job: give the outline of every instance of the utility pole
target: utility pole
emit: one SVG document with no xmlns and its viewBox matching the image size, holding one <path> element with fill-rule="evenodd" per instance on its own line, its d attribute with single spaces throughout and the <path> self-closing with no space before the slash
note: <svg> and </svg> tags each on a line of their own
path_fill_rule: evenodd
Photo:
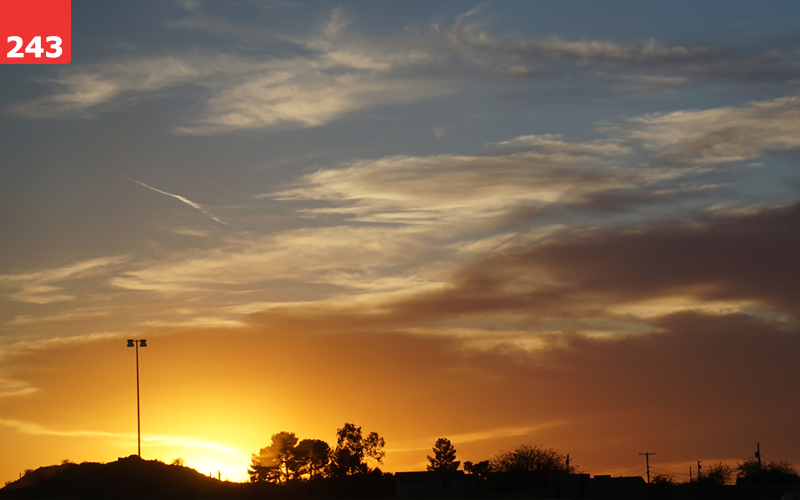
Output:
<svg viewBox="0 0 800 500">
<path fill-rule="evenodd" d="M 651 455 L 655 455 L 655 453 L 653 452 L 646 452 L 642 453 L 639 453 L 639 455 L 644 455 L 646 458 L 646 465 L 647 483 L 650 483 L 650 475 L 649 456 Z"/>
<path fill-rule="evenodd" d="M 755 457 L 757 458 L 758 464 L 758 468 L 760 472 L 762 468 L 761 456 L 760 451 L 760 442 L 758 442 L 757 445 L 757 450 L 755 454 Z"/>
<path fill-rule="evenodd" d="M 689 483 L 692 483 L 692 467 L 690 464 L 689 469 Z"/>
<path fill-rule="evenodd" d="M 570 458 L 568 453 L 566 456 L 566 463 L 567 475 L 571 474 L 570 473 Z"/>
<path fill-rule="evenodd" d="M 697 463 L 697 473 L 698 481 L 700 481 L 702 477 L 701 470 L 702 470 L 701 461 L 698 460 Z"/>
<path fill-rule="evenodd" d="M 140 413 L 139 383 L 139 362 L 138 351 L 139 347 L 147 347 L 146 339 L 127 339 L 127 347 L 135 347 L 136 373 L 136 386 L 137 408 L 137 415 L 138 455 L 141 459 L 141 436 Z"/>
</svg>

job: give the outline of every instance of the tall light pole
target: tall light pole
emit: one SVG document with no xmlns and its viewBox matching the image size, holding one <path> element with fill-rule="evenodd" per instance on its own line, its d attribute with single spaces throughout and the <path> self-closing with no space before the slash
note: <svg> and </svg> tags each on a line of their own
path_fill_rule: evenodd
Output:
<svg viewBox="0 0 800 500">
<path fill-rule="evenodd" d="M 135 347 L 136 357 L 136 377 L 137 411 L 137 421 L 138 443 L 138 455 L 141 459 L 141 437 L 140 414 L 139 387 L 139 374 L 138 351 L 139 346 L 147 348 L 146 339 L 127 339 L 127 347 Z"/>
</svg>

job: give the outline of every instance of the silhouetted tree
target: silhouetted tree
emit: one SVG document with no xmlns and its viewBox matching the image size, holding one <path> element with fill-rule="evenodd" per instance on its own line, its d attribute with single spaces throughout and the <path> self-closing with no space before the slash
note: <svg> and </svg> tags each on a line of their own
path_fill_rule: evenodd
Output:
<svg viewBox="0 0 800 500">
<path fill-rule="evenodd" d="M 371 459 L 381 464 L 385 453 L 383 449 L 385 442 L 376 432 L 371 432 L 366 438 L 362 436 L 361 428 L 346 422 L 343 427 L 337 430 L 337 446 L 331 453 L 330 457 L 331 461 L 326 469 L 329 475 L 337 477 L 368 473 L 369 469 L 366 460 Z"/>
<path fill-rule="evenodd" d="M 170 464 L 170 465 L 177 466 L 184 466 L 185 464 L 185 460 L 180 457 L 176 457 Z"/>
<path fill-rule="evenodd" d="M 302 475 L 308 474 L 310 478 L 318 476 L 330 462 L 330 457 L 331 451 L 329 446 L 326 442 L 316 439 L 304 439 L 298 443 L 294 450 L 294 456 L 298 466 L 298 472 Z"/>
<path fill-rule="evenodd" d="M 248 472 L 251 482 L 258 482 L 265 481 L 279 483 L 285 483 L 299 476 L 298 465 L 294 454 L 297 438 L 294 433 L 280 432 L 272 436 L 270 445 L 259 450 L 259 455 L 253 454 L 251 458 L 251 466 Z"/>
<path fill-rule="evenodd" d="M 486 479 L 488 475 L 491 470 L 490 462 L 487 460 L 486 460 L 476 463 L 469 461 L 464 462 L 464 471 L 469 474 L 473 474 L 478 475 L 481 479 Z"/>
<path fill-rule="evenodd" d="M 455 460 L 456 456 L 456 450 L 448 438 L 438 438 L 433 447 L 434 456 L 432 458 L 429 454 L 427 457 L 430 463 L 427 467 L 428 472 L 429 471 L 457 470 L 460 462 Z"/>
<path fill-rule="evenodd" d="M 263 466 L 261 462 L 260 458 L 258 454 L 251 454 L 251 464 L 248 470 L 249 481 L 254 483 L 259 482 L 263 482 L 267 481 L 267 467 Z"/>
<path fill-rule="evenodd" d="M 677 485 L 677 483 L 674 478 L 674 477 L 668 474 L 659 474 L 657 473 L 651 476 L 651 483 L 658 486 L 673 486 Z"/>
<path fill-rule="evenodd" d="M 747 458 L 741 464 L 737 463 L 736 471 L 737 477 L 741 482 L 745 482 L 753 484 L 783 484 L 800 482 L 800 476 L 790 462 L 784 461 L 767 461 L 760 465 L 757 459 L 753 458 Z"/>
<path fill-rule="evenodd" d="M 514 449 L 498 453 L 490 462 L 491 472 L 522 473 L 534 473 L 544 475 L 567 472 L 566 456 L 561 454 L 557 450 L 536 445 L 522 445 Z M 570 467 L 570 472 L 574 472 L 574 467 Z"/>
<path fill-rule="evenodd" d="M 729 466 L 720 462 L 720 463 L 711 465 L 703 468 L 706 470 L 703 473 L 702 477 L 698 477 L 698 483 L 713 486 L 722 486 L 729 483 L 732 479 L 735 471 Z"/>
</svg>

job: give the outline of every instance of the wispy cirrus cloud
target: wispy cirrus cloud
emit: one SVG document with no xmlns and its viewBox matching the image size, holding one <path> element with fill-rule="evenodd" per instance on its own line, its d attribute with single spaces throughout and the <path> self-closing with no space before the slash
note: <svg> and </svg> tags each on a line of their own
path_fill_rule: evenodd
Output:
<svg viewBox="0 0 800 500">
<path fill-rule="evenodd" d="M 620 139 L 601 139 L 583 142 L 568 142 L 563 140 L 563 134 L 546 134 L 544 135 L 526 135 L 495 143 L 493 145 L 501 146 L 522 147 L 567 154 L 590 156 L 615 156 L 622 155 L 632 152 L 631 147 L 626 145 Z"/>
<path fill-rule="evenodd" d="M 531 78 L 546 78 L 553 73 L 564 74 L 553 70 L 557 67 L 564 71 L 563 63 L 569 64 L 567 71 L 572 74 L 593 75 L 597 84 L 604 81 L 616 87 L 610 94 L 624 92 L 645 93 L 669 91 L 691 83 L 706 83 L 713 81 L 788 85 L 800 76 L 795 60 L 797 45 L 780 40 L 756 40 L 742 45 L 666 45 L 654 39 L 628 42 L 605 39 L 568 39 L 559 36 L 535 37 L 494 32 L 480 15 L 462 16 L 450 27 L 435 26 L 434 32 L 442 48 L 470 65 L 498 73 Z M 584 89 L 584 95 L 597 93 Z"/>
<path fill-rule="evenodd" d="M 11 380 L 0 378 L 0 398 L 22 396 L 30 395 L 38 391 L 40 389 L 31 385 L 23 381 Z"/>
<path fill-rule="evenodd" d="M 258 289 L 267 286 L 268 282 L 291 280 L 301 283 L 327 284 L 345 290 L 393 290 L 398 288 L 424 286 L 429 283 L 427 278 L 417 275 L 417 267 L 424 258 L 436 258 L 434 246 L 412 228 L 405 231 L 375 228 L 337 226 L 320 228 L 308 228 L 259 237 L 230 238 L 218 248 L 177 253 L 174 257 L 153 263 L 144 262 L 120 273 L 109 281 L 111 285 L 126 289 L 170 293 L 176 293 L 218 290 Z"/>
<path fill-rule="evenodd" d="M 190 326 L 193 318 L 202 326 L 241 325 L 242 309 L 269 308 L 272 301 L 292 301 L 299 295 L 268 292 L 276 286 L 306 290 L 308 300 L 362 300 L 385 310 L 399 298 L 391 294 L 434 293 L 447 289 L 461 266 L 527 242 L 566 241 L 568 220 L 573 232 L 625 227 L 636 220 L 601 219 L 610 212 L 633 212 L 682 200 L 694 200 L 697 211 L 718 204 L 733 188 L 736 169 L 727 165 L 743 158 L 753 161 L 772 151 L 796 147 L 792 133 L 794 98 L 712 110 L 679 112 L 662 122 L 663 116 L 646 115 L 600 130 L 611 137 L 572 142 L 559 135 L 525 135 L 494 143 L 484 154 L 464 155 L 395 156 L 350 161 L 340 168 L 325 168 L 304 176 L 286 188 L 259 196 L 286 202 L 317 202 L 317 208 L 297 208 L 303 218 L 327 217 L 326 225 L 263 235 L 233 232 L 208 247 L 173 252 L 156 260 L 121 261 L 114 257 L 58 269 L 0 277 L 0 281 L 22 289 L 11 295 L 14 299 L 42 303 L 72 300 L 78 295 L 59 281 L 109 272 L 103 283 L 119 290 L 135 290 L 160 299 L 215 293 L 225 300 L 201 313 L 155 313 L 153 318 L 130 317 L 131 324 L 160 328 Z M 694 143 L 686 141 L 707 135 L 715 138 L 720 127 L 733 132 L 728 139 L 746 148 L 748 153 L 716 157 L 702 152 L 714 168 L 662 160 L 666 149 L 693 151 Z M 48 322 L 102 320 L 105 310 L 78 310 L 42 315 L 21 315 L 6 322 L 7 327 L 41 328 Z M 549 304 L 558 312 L 568 297 L 557 288 L 531 291 L 540 304 Z M 697 303 L 731 304 L 735 309 L 755 304 L 753 297 L 694 297 Z M 617 304 L 596 317 L 606 330 L 629 304 Z M 215 219 L 202 205 L 177 195 L 131 180 L 162 195 L 173 197 Z M 511 292 L 499 300 L 513 316 L 521 297 Z M 688 115 L 695 134 L 685 135 L 676 119 Z M 595 216 L 592 220 L 569 219 L 575 214 Z M 99 327 L 113 332 L 119 326 L 109 324 Z M 683 215 L 694 221 L 697 214 L 687 210 Z"/>
<path fill-rule="evenodd" d="M 63 430 L 31 422 L 12 419 L 0 419 L 0 425 L 11 428 L 22 433 L 39 436 L 86 438 L 103 438 L 114 441 L 135 442 L 137 436 L 133 434 L 94 430 L 75 429 L 71 430 Z M 145 435 L 141 437 L 142 441 L 152 446 L 177 446 L 222 452 L 234 456 L 242 456 L 242 451 L 237 448 L 195 437 L 166 435 Z"/>
<path fill-rule="evenodd" d="M 329 73 L 323 68 L 316 68 L 307 61 L 300 60 L 270 65 L 274 67 L 241 82 L 230 85 L 209 99 L 203 113 L 192 124 L 176 127 L 176 133 L 199 135 L 228 132 L 237 130 L 282 127 L 298 127 L 303 128 L 320 126 L 351 112 L 373 106 L 402 102 L 413 101 L 439 93 L 443 90 L 435 91 L 427 86 L 408 86 L 405 82 L 383 79 L 371 74 L 363 74 L 363 68 L 354 68 L 352 72 L 341 74 L 334 67 L 348 68 L 347 64 L 331 63 Z M 354 61 L 340 61 L 350 63 Z"/>
<path fill-rule="evenodd" d="M 142 262 L 113 277 L 110 283 L 123 289 L 172 293 L 192 293 L 215 290 L 260 290 L 269 283 L 284 280 L 335 287 L 315 298 L 372 296 L 375 304 L 396 299 L 386 295 L 401 290 L 433 291 L 447 287 L 452 272 L 469 260 L 492 254 L 528 241 L 560 241 L 569 233 L 561 225 L 563 210 L 598 216 L 615 211 L 637 211 L 644 207 L 694 199 L 700 209 L 717 204 L 719 198 L 732 190 L 737 168 L 726 166 L 741 156 L 716 158 L 719 168 L 666 163 L 661 160 L 664 147 L 683 147 L 677 126 L 652 127 L 650 114 L 604 130 L 614 137 L 572 143 L 557 135 L 526 135 L 491 144 L 499 149 L 480 155 L 393 156 L 372 160 L 355 160 L 340 168 L 326 168 L 304 176 L 288 188 L 259 196 L 283 201 L 324 202 L 324 207 L 298 210 L 303 217 L 341 216 L 334 227 L 309 228 L 260 237 L 227 237 L 218 248 L 176 253 L 173 258 L 151 263 Z M 776 148 L 793 148 L 792 135 L 773 134 L 762 142 L 762 127 L 791 128 L 792 114 L 782 101 L 765 101 L 736 108 L 691 112 L 714 117 L 702 120 L 695 137 L 714 133 L 717 127 L 727 127 L 750 141 L 751 160 Z M 753 297 L 705 297 L 688 300 L 655 295 L 684 305 L 706 303 L 739 308 L 755 304 Z M 567 296 L 556 288 L 534 292 L 541 304 L 566 304 Z M 542 220 L 536 230 L 547 238 L 530 238 L 530 229 L 504 226 L 513 218 Z M 629 226 L 617 223 L 574 224 L 571 229 L 576 232 Z M 512 311 L 521 298 L 511 292 L 499 301 Z M 604 312 L 602 321 L 614 321 L 619 308 Z M 752 121 L 753 108 L 766 108 L 764 117 Z M 261 304 L 267 309 L 270 302 L 252 299 L 239 304 Z M 775 124 L 761 122 L 777 113 Z M 228 318 L 220 310 L 209 318 Z M 697 213 L 687 212 L 685 216 L 697 221 Z M 354 226 L 367 221 L 379 225 Z M 230 304 L 230 314 L 238 306 Z M 180 323 L 182 319 L 163 320 Z"/>
<path fill-rule="evenodd" d="M 278 200 L 326 200 L 335 206 L 307 210 L 308 214 L 331 213 L 347 214 L 361 221 L 411 224 L 454 223 L 497 216 L 519 204 L 534 204 L 545 205 L 563 201 L 565 197 L 580 197 L 582 193 L 632 186 L 658 177 L 658 172 L 624 171 L 598 157 L 586 155 L 593 145 L 583 146 L 551 141 L 556 150 L 547 152 L 529 151 L 477 156 L 435 155 L 425 157 L 395 156 L 372 160 L 360 160 L 338 169 L 323 169 L 301 178 L 294 187 L 269 195 Z"/>
<path fill-rule="evenodd" d="M 132 439 L 136 436 L 112 432 L 92 430 L 59 430 L 35 423 L 11 419 L 0 419 L 0 425 L 6 426 L 26 434 L 49 436 L 78 437 L 90 437 L 123 438 Z"/>
<path fill-rule="evenodd" d="M 213 36 L 235 37 L 246 49 L 229 53 L 207 50 L 138 57 L 67 68 L 48 82 L 57 88 L 48 95 L 11 106 L 8 111 L 20 117 L 45 118 L 67 115 L 90 116 L 119 104 L 161 95 L 187 85 L 195 87 L 200 104 L 195 115 L 173 129 L 176 133 L 198 135 L 226 133 L 251 129 L 319 127 L 359 110 L 422 100 L 458 92 L 467 85 L 492 79 L 512 83 L 525 76 L 533 82 L 570 72 L 607 83 L 620 92 L 661 92 L 688 84 L 718 80 L 780 82 L 800 79 L 800 72 L 791 61 L 793 47 L 751 48 L 665 45 L 654 40 L 627 43 L 607 40 L 570 40 L 559 37 L 539 38 L 493 33 L 480 19 L 480 8 L 458 17 L 452 25 L 436 24 L 426 30 L 412 29 L 385 39 L 362 35 L 353 29 L 343 9 L 334 9 L 327 21 L 300 34 L 266 32 L 260 27 L 205 16 L 201 5 L 187 11 L 188 17 L 169 24 L 170 29 L 195 29 Z M 255 50 L 267 40 L 277 40 L 291 48 L 280 54 L 264 55 Z"/>
<path fill-rule="evenodd" d="M 493 197 L 509 206 L 519 202 L 514 190 L 527 188 L 529 200 L 537 199 L 537 189 L 550 194 L 537 200 L 579 208 L 596 206 L 599 210 L 634 203 L 659 203 L 672 199 L 710 195 L 733 186 L 732 181 L 742 162 L 763 159 L 771 153 L 797 149 L 800 145 L 796 131 L 799 118 L 797 96 L 766 101 L 758 101 L 739 106 L 648 115 L 629 119 L 615 126 L 603 126 L 598 131 L 613 138 L 568 143 L 559 135 L 539 135 L 521 136 L 494 144 L 528 151 L 468 157 L 443 156 L 422 158 L 391 157 L 378 160 L 356 162 L 343 169 L 327 169 L 305 176 L 299 184 L 307 186 L 287 190 L 276 195 L 351 202 L 341 212 L 357 214 L 368 211 L 368 205 L 381 205 L 388 211 L 410 205 L 424 214 L 423 207 L 440 208 L 460 196 L 474 208 Z M 428 185 L 424 181 L 441 177 L 442 181 Z"/>
<path fill-rule="evenodd" d="M 657 161 L 665 164 L 688 165 L 710 165 L 759 159 L 772 152 L 784 151 L 800 147 L 800 134 L 796 133 L 800 125 L 800 97 L 794 96 L 765 101 L 754 101 L 738 107 L 728 107 L 703 110 L 675 111 L 671 113 L 647 115 L 631 119 L 618 130 L 620 134 L 640 141 L 645 149 L 654 153 Z"/>
<path fill-rule="evenodd" d="M 4 283 L 8 286 L 14 286 L 22 289 L 7 295 L 11 298 L 18 301 L 40 304 L 55 302 L 75 300 L 77 296 L 72 293 L 65 292 L 65 286 L 59 284 L 64 281 L 79 279 L 100 274 L 106 271 L 110 268 L 128 260 L 129 256 L 117 256 L 115 257 L 104 257 L 79 261 L 62 267 L 42 270 L 29 273 L 11 274 L 0 275 L 0 283 Z"/>
<path fill-rule="evenodd" d="M 600 128 L 599 132 L 610 137 L 578 142 L 566 141 L 560 134 L 526 135 L 490 144 L 501 149 L 480 155 L 391 156 L 372 160 L 355 160 L 339 168 L 324 168 L 302 177 L 292 186 L 278 192 L 259 195 L 283 201 L 326 201 L 328 206 L 304 210 L 307 215 L 337 214 L 360 221 L 399 224 L 450 224 L 502 216 L 523 207 L 540 209 L 555 206 L 600 213 L 642 205 L 664 203 L 674 200 L 713 195 L 730 188 L 741 162 L 761 159 L 772 152 L 800 148 L 800 136 L 796 133 L 800 120 L 800 97 L 787 97 L 769 101 L 750 102 L 745 105 L 640 116 Z"/>
<path fill-rule="evenodd" d="M 703 61 L 714 57 L 719 51 L 712 47 L 704 47 L 666 46 L 652 39 L 641 43 L 623 43 L 606 40 L 570 40 L 555 36 L 547 38 L 533 38 L 511 35 L 496 35 L 483 28 L 481 22 L 462 22 L 456 24 L 452 30 L 447 32 L 448 38 L 453 47 L 463 51 L 482 50 L 496 54 L 515 54 L 535 58 L 554 60 L 571 59 L 620 63 L 643 64 L 683 61 Z"/>
<path fill-rule="evenodd" d="M 63 70 L 61 74 L 48 82 L 61 90 L 34 100 L 13 105 L 8 109 L 11 114 L 28 118 L 50 118 L 69 114 L 89 115 L 114 101 L 126 98 L 142 98 L 163 89 L 196 81 L 216 71 L 190 57 L 165 56 L 161 57 L 146 57 L 130 59 L 124 62 L 97 63 Z"/>
<path fill-rule="evenodd" d="M 184 85 L 190 85 L 207 90 L 202 94 L 206 105 L 190 123 L 175 127 L 176 133 L 200 135 L 229 132 L 242 129 L 312 127 L 322 125 L 351 112 L 373 106 L 417 100 L 448 92 L 447 86 L 405 78 L 388 78 L 384 75 L 393 68 L 413 60 L 426 59 L 425 51 L 399 50 L 383 51 L 367 50 L 357 44 L 335 39 L 347 23 L 336 9 L 329 21 L 315 32 L 302 37 L 294 36 L 287 38 L 302 55 L 288 54 L 283 57 L 260 57 L 225 54 L 210 51 L 132 58 L 124 62 L 104 63 L 69 68 L 51 82 L 63 91 L 13 106 L 8 110 L 19 117 L 44 118 L 74 114 L 90 114 L 125 99 L 143 98 Z M 249 31 L 240 26 L 227 27 L 240 36 L 245 36 Z M 178 23 L 186 27 L 209 28 L 205 23 Z M 218 20 L 212 23 L 215 28 L 221 24 Z"/>
<path fill-rule="evenodd" d="M 203 112 L 191 123 L 174 129 L 179 133 L 200 135 L 229 132 L 237 130 L 284 127 L 298 127 L 303 128 L 321 126 L 352 112 L 367 108 L 420 100 L 452 92 L 450 88 L 440 82 L 388 75 L 395 68 L 431 61 L 431 56 L 423 50 L 371 47 L 358 38 L 343 33 L 350 21 L 339 8 L 333 10 L 328 21 L 314 32 L 304 37 L 293 36 L 286 38 L 308 55 L 263 61 L 260 69 L 223 87 L 209 99 Z"/>
<path fill-rule="evenodd" d="M 189 122 L 174 129 L 177 133 L 199 135 L 229 132 L 242 129 L 311 127 L 320 126 L 351 112 L 373 106 L 417 100 L 448 92 L 447 86 L 382 77 L 393 65 L 370 55 L 321 44 L 312 48 L 312 55 L 263 60 L 218 54 L 213 52 L 132 58 L 124 63 L 97 64 L 64 70 L 64 74 L 49 82 L 63 90 L 28 102 L 15 104 L 8 109 L 12 115 L 29 118 L 49 118 L 68 115 L 92 115 L 124 101 L 153 97 L 181 86 L 190 85 L 198 88 L 205 103 L 198 115 Z"/>
<path fill-rule="evenodd" d="M 611 198 L 619 200 L 616 206 L 667 202 L 675 198 L 696 196 L 726 186 L 725 181 L 708 181 L 703 188 L 696 184 L 696 176 L 709 176 L 708 172 L 639 163 L 649 154 L 639 146 L 617 139 L 601 139 L 583 142 L 569 142 L 553 135 L 518 137 L 494 144 L 514 150 L 475 155 L 392 156 L 373 160 L 356 160 L 340 168 L 324 168 L 300 178 L 292 187 L 273 193 L 258 195 L 284 201 L 326 201 L 328 206 L 301 210 L 309 216 L 337 214 L 358 221 L 398 224 L 441 225 L 473 225 L 512 215 L 521 208 L 541 211 L 556 207 L 582 209 L 612 207 Z M 725 171 L 716 172 L 724 177 Z"/>
<path fill-rule="evenodd" d="M 129 333 L 125 332 L 96 332 L 71 335 L 53 335 L 51 331 L 47 331 L 45 336 L 38 338 L 13 341 L 7 341 L 0 345 L 0 360 L 19 355 L 30 354 L 36 351 L 51 349 L 67 348 L 76 345 L 84 344 L 92 342 L 101 342 L 105 340 L 124 337 Z"/>
<path fill-rule="evenodd" d="M 106 317 L 112 314 L 112 311 L 100 309 L 102 308 L 78 308 L 58 314 L 48 315 L 19 315 L 8 321 L 4 324 L 11 327 L 22 327 L 46 323 L 56 324 L 94 319 Z"/>
</svg>

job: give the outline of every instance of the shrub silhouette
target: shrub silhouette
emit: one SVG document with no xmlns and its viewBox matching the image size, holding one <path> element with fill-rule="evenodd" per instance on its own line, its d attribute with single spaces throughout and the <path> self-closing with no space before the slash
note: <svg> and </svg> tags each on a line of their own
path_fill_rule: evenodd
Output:
<svg viewBox="0 0 800 500">
<path fill-rule="evenodd" d="M 553 449 L 534 444 L 532 445 L 521 445 L 516 448 L 498 453 L 490 462 L 491 472 L 520 473 L 527 473 L 541 475 L 548 475 L 554 473 L 567 473 L 566 456 Z"/>
<path fill-rule="evenodd" d="M 763 464 L 759 464 L 757 459 L 753 458 L 747 458 L 741 463 L 737 463 L 736 471 L 738 483 L 753 484 L 788 484 L 800 482 L 800 476 L 791 463 L 786 461 L 767 461 Z"/>
</svg>

